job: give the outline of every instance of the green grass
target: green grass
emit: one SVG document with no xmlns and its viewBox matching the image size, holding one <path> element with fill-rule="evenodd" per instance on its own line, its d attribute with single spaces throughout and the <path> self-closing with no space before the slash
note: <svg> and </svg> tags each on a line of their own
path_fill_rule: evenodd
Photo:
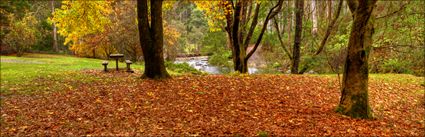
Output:
<svg viewBox="0 0 425 137">
<path fill-rule="evenodd" d="M 98 59 L 82 58 L 66 55 L 40 54 L 26 54 L 22 57 L 8 56 L 0 56 L 0 77 L 1 87 L 0 92 L 8 91 L 11 88 L 16 88 L 13 90 L 24 90 L 21 88 L 39 90 L 39 88 L 49 88 L 49 86 L 37 85 L 37 80 L 49 79 L 58 82 L 69 79 L 78 80 L 82 80 L 88 82 L 99 79 L 94 77 L 89 77 L 77 71 L 84 70 L 97 70 L 102 71 L 103 67 L 101 64 L 102 60 Z M 418 77 L 406 74 L 370 74 L 370 79 L 375 81 L 390 82 L 395 82 L 403 84 L 421 84 L 425 86 L 424 77 Z M 174 76 L 178 75 L 193 74 L 197 74 L 196 70 L 192 69 L 187 66 L 171 65 L 169 64 L 167 69 L 170 74 Z M 137 63 L 132 65 L 132 69 L 140 71 L 143 71 L 144 66 Z M 337 74 L 315 74 L 312 76 L 327 77 L 337 77 Z M 115 64 L 112 59 L 107 67 L 114 68 Z M 125 63 L 119 63 L 120 68 L 125 68 Z M 28 87 L 22 87 L 24 86 L 30 86 Z"/>
<path fill-rule="evenodd" d="M 395 74 L 390 73 L 386 74 L 369 74 L 369 80 L 379 81 L 391 83 L 410 84 L 420 85 L 424 83 L 424 77 L 420 77 L 409 74 Z M 332 78 L 336 78 L 337 76 L 337 74 L 311 74 L 312 76 L 327 77 Z M 344 75 L 340 74 L 340 78 L 342 81 L 343 76 Z"/>
<path fill-rule="evenodd" d="M 22 57 L 6 56 L 0 56 L 1 60 L 1 83 L 18 83 L 23 82 L 34 79 L 39 76 L 45 76 L 63 73 L 69 71 L 75 71 L 89 69 L 93 69 L 102 70 L 103 66 L 101 64 L 102 60 L 97 59 L 81 58 L 70 56 L 59 55 L 39 54 L 25 54 L 27 55 Z M 140 65 L 132 65 L 132 69 L 139 70 L 144 68 Z M 118 63 L 121 68 L 125 67 L 125 63 Z M 116 65 L 115 63 L 110 61 L 110 68 Z"/>
<path fill-rule="evenodd" d="M 1 75 L 0 79 L 1 85 L 0 93 L 4 93 L 10 90 L 13 90 L 21 92 L 35 91 L 40 90 L 46 90 L 41 88 L 49 88 L 49 85 L 40 85 L 41 81 L 40 80 L 46 79 L 58 82 L 66 80 L 77 80 L 87 82 L 100 79 L 93 76 L 90 77 L 77 72 L 83 70 L 97 70 L 102 71 L 104 67 L 100 64 L 104 61 L 100 59 L 83 58 L 67 55 L 41 54 L 26 54 L 22 57 L 8 56 L 0 56 L 0 69 Z M 169 65 L 167 69 L 168 73 L 173 76 L 191 74 L 204 74 L 194 69 L 188 69 L 187 66 L 175 65 Z M 135 63 L 131 67 L 135 71 L 143 72 L 144 67 L 143 64 Z M 115 60 L 110 60 L 109 62 L 108 69 L 115 69 Z M 119 62 L 119 68 L 125 68 L 127 64 Z"/>
<path fill-rule="evenodd" d="M 23 88 L 21 87 L 16 87 L 19 85 L 26 84 L 32 82 L 38 78 L 45 78 L 58 80 L 61 79 L 79 79 L 85 77 L 79 75 L 75 72 L 82 70 L 93 70 L 93 69 L 101 71 L 104 67 L 100 64 L 103 60 L 98 59 L 82 58 L 71 56 L 63 55 L 41 54 L 26 54 L 22 57 L 8 56 L 0 56 L 1 61 L 0 65 L 1 77 L 1 92 L 7 91 L 10 88 Z M 143 65 L 133 64 L 131 69 L 139 70 L 143 70 Z M 112 59 L 107 67 L 112 68 L 116 65 Z M 119 63 L 120 68 L 124 68 L 125 64 L 123 63 Z"/>
</svg>

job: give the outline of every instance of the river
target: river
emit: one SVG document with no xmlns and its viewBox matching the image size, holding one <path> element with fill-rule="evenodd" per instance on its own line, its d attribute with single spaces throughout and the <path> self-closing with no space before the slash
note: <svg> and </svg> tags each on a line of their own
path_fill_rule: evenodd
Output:
<svg viewBox="0 0 425 137">
<path fill-rule="evenodd" d="M 200 71 L 206 72 L 210 74 L 221 74 L 228 73 L 233 71 L 233 69 L 225 67 L 223 67 L 213 66 L 208 63 L 208 56 L 200 56 L 196 57 L 192 57 L 176 58 L 176 60 L 174 63 L 178 64 L 179 63 L 186 63 L 190 65 L 192 67 Z M 248 72 L 249 74 L 253 74 L 258 72 L 258 69 L 253 67 L 248 68 Z"/>
</svg>

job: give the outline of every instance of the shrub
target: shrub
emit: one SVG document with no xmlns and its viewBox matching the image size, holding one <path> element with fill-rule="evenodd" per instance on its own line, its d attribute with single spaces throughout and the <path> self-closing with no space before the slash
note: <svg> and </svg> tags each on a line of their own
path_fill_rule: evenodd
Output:
<svg viewBox="0 0 425 137">
<path fill-rule="evenodd" d="M 36 18 L 30 14 L 26 14 L 22 19 L 23 20 L 17 20 L 12 13 L 9 17 L 12 23 L 10 25 L 10 31 L 9 33 L 5 35 L 4 42 L 6 44 L 13 48 L 17 53 L 17 57 L 22 56 L 25 51 L 30 49 L 36 42 L 36 30 L 34 26 L 37 22 Z"/>
<path fill-rule="evenodd" d="M 413 72 L 409 69 L 408 69 L 411 63 L 408 61 L 403 61 L 396 59 L 387 59 L 389 60 L 385 60 L 382 66 L 382 70 L 385 72 L 390 73 L 411 73 Z"/>
<path fill-rule="evenodd" d="M 189 65 L 190 64 L 184 63 L 180 63 L 176 64 L 171 62 L 166 62 L 165 64 L 167 69 L 168 69 L 175 72 L 185 74 L 192 74 L 199 75 L 204 73 L 202 72 L 197 70 Z"/>
<path fill-rule="evenodd" d="M 209 57 L 208 62 L 210 64 L 216 66 L 222 67 L 226 67 L 230 68 L 232 65 L 231 61 L 230 63 L 229 61 L 230 61 L 229 57 L 231 57 L 231 53 L 230 51 L 226 51 L 222 50 L 222 51 L 214 53 L 213 54 L 213 55 Z"/>
</svg>

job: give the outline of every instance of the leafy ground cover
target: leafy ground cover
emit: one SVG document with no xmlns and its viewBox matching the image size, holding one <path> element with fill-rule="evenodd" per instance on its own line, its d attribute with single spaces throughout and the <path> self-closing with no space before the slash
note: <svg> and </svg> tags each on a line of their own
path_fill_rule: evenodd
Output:
<svg viewBox="0 0 425 137">
<path fill-rule="evenodd" d="M 423 77 L 417 77 L 410 75 L 380 74 L 371 76 L 369 87 L 370 91 L 370 100 L 374 113 L 375 119 L 368 120 L 354 119 L 337 114 L 334 109 L 338 103 L 340 94 L 338 80 L 335 75 L 202 75 L 180 75 L 167 80 L 146 80 L 140 79 L 140 70 L 132 74 L 120 72 L 105 73 L 88 68 L 89 69 L 62 70 L 55 74 L 51 73 L 41 76 L 35 76 L 27 82 L 22 82 L 17 89 L 7 90 L 9 94 L 1 94 L 0 136 L 45 135 L 120 135 L 124 136 L 133 135 L 142 135 L 146 136 L 155 135 L 169 136 L 174 135 L 197 136 L 205 135 L 210 136 L 224 136 L 288 135 L 295 136 L 305 135 L 366 136 L 425 136 Z M 23 89 L 33 94 L 20 94 Z M 2 61 L 2 83 L 4 66 Z"/>
</svg>

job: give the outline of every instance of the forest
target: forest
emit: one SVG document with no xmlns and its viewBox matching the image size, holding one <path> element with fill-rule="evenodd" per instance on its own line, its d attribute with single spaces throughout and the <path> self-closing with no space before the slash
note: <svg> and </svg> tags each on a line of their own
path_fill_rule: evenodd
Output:
<svg viewBox="0 0 425 137">
<path fill-rule="evenodd" d="M 415 0 L 384 1 L 370 0 L 154 0 L 0 0 L 0 83 L 0 136 L 7 136 L 177 136 L 385 136 L 425 136 L 425 1 Z"/>
</svg>

